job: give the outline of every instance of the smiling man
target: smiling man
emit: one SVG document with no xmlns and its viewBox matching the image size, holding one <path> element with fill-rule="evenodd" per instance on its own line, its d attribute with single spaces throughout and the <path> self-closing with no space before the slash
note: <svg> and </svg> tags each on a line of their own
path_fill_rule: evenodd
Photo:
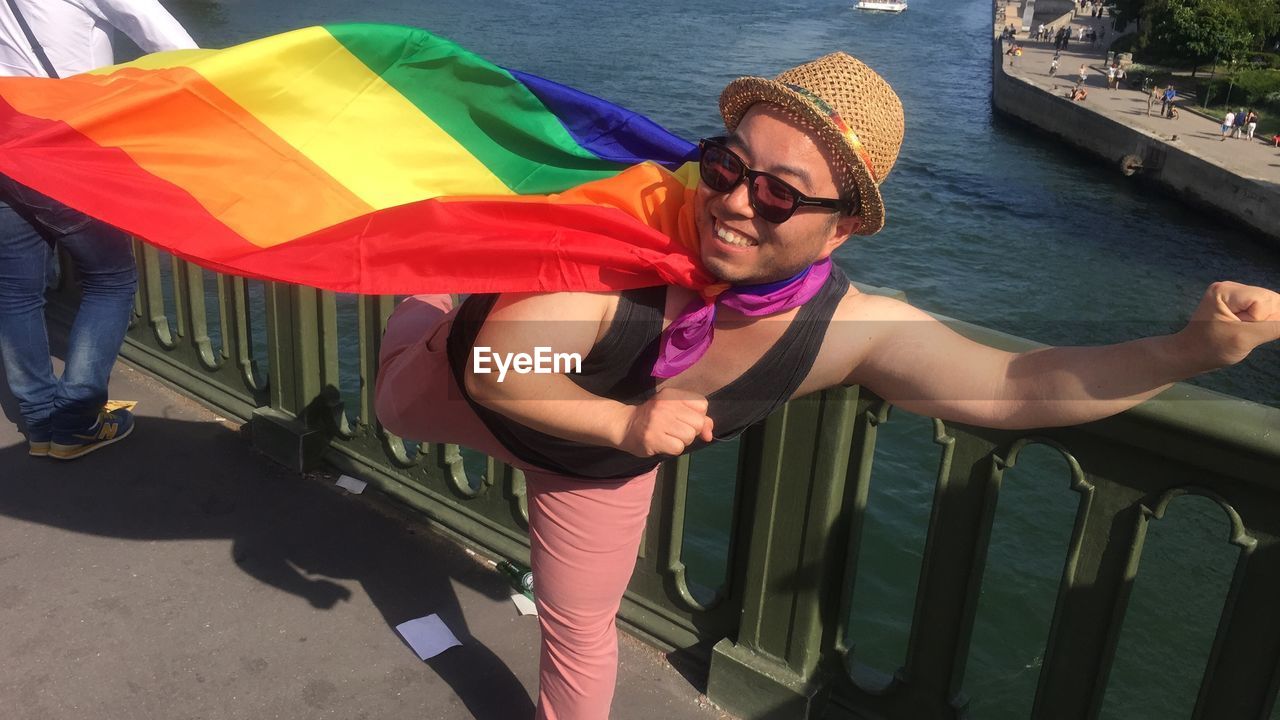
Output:
<svg viewBox="0 0 1280 720">
<path fill-rule="evenodd" d="M 857 293 L 829 257 L 849 236 L 872 235 L 886 222 L 879 187 L 892 168 L 902 142 L 904 110 L 885 80 L 856 59 L 836 52 L 773 78 L 741 78 L 727 85 L 719 104 L 729 136 L 701 142 L 700 183 L 693 202 L 702 265 L 731 288 L 710 302 L 681 287 L 659 287 L 608 293 L 472 296 L 456 309 L 445 295 L 410 298 L 393 313 L 382 348 L 377 413 L 386 429 L 408 438 L 466 445 L 524 469 L 528 488 L 531 552 L 542 637 L 538 718 L 606 719 L 617 673 L 615 615 L 629 580 L 649 508 L 657 466 L 662 460 L 736 435 L 792 398 L 839 384 L 863 384 L 906 410 L 964 423 L 1011 428 L 1069 425 L 1122 412 L 1180 379 L 1241 360 L 1257 345 L 1280 338 L 1280 295 L 1265 289 L 1221 282 L 1209 288 L 1188 327 L 1173 335 L 1093 348 L 1049 348 L 1015 355 L 969 341 L 905 302 Z M 509 356 L 541 347 L 582 357 L 580 373 L 498 375 L 472 372 L 474 349 Z"/>
</svg>

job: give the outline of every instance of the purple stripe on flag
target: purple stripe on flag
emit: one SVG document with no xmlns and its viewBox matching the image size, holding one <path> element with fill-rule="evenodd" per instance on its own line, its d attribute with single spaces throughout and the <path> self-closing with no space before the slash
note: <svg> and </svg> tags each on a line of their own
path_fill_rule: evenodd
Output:
<svg viewBox="0 0 1280 720">
<path fill-rule="evenodd" d="M 677 136 L 645 117 L 596 97 L 528 73 L 507 69 L 510 74 L 527 87 L 551 112 L 557 116 L 576 142 L 600 158 L 628 165 L 650 160 L 674 170 L 685 162 L 697 160 L 697 146 Z"/>
</svg>

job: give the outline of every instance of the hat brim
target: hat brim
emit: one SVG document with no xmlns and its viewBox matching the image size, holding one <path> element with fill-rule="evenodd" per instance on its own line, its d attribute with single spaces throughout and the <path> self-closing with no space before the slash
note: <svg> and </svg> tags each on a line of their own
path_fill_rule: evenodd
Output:
<svg viewBox="0 0 1280 720">
<path fill-rule="evenodd" d="M 844 135 L 827 113 L 810 100 L 777 81 L 758 77 L 743 77 L 733 81 L 726 86 L 720 97 L 720 109 L 726 128 L 732 133 L 751 106 L 763 102 L 780 108 L 802 124 L 809 127 L 835 156 L 837 181 L 846 189 L 851 183 L 859 192 L 861 203 L 859 216 L 863 219 L 855 235 L 871 235 L 879 231 L 885 224 L 885 210 L 882 197 L 872 174 L 864 161 L 846 140 Z"/>
</svg>

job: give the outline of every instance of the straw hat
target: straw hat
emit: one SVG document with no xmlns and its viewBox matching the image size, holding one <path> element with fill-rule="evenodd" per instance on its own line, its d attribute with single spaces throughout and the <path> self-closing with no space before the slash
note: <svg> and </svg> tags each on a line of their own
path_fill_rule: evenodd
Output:
<svg viewBox="0 0 1280 720">
<path fill-rule="evenodd" d="M 836 52 L 785 71 L 772 80 L 756 77 L 738 78 L 727 85 L 720 97 L 720 110 L 727 128 L 732 133 L 751 105 L 763 102 L 779 107 L 801 125 L 810 129 L 834 154 L 836 180 L 843 194 L 856 188 L 861 199 L 862 224 L 855 234 L 872 235 L 883 227 L 885 219 L 884 205 L 878 187 L 892 169 L 900 149 L 904 132 L 904 115 L 901 101 L 885 80 L 862 62 L 842 52 Z"/>
</svg>

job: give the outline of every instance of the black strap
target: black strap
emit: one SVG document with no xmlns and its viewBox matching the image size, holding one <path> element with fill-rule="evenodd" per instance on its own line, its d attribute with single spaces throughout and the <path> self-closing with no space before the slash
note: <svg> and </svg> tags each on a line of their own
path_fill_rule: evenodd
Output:
<svg viewBox="0 0 1280 720">
<path fill-rule="evenodd" d="M 32 49 L 48 76 L 57 79 L 59 75 L 22 14 L 17 5 L 16 0 L 7 0 L 10 8 L 30 44 Z"/>
</svg>

